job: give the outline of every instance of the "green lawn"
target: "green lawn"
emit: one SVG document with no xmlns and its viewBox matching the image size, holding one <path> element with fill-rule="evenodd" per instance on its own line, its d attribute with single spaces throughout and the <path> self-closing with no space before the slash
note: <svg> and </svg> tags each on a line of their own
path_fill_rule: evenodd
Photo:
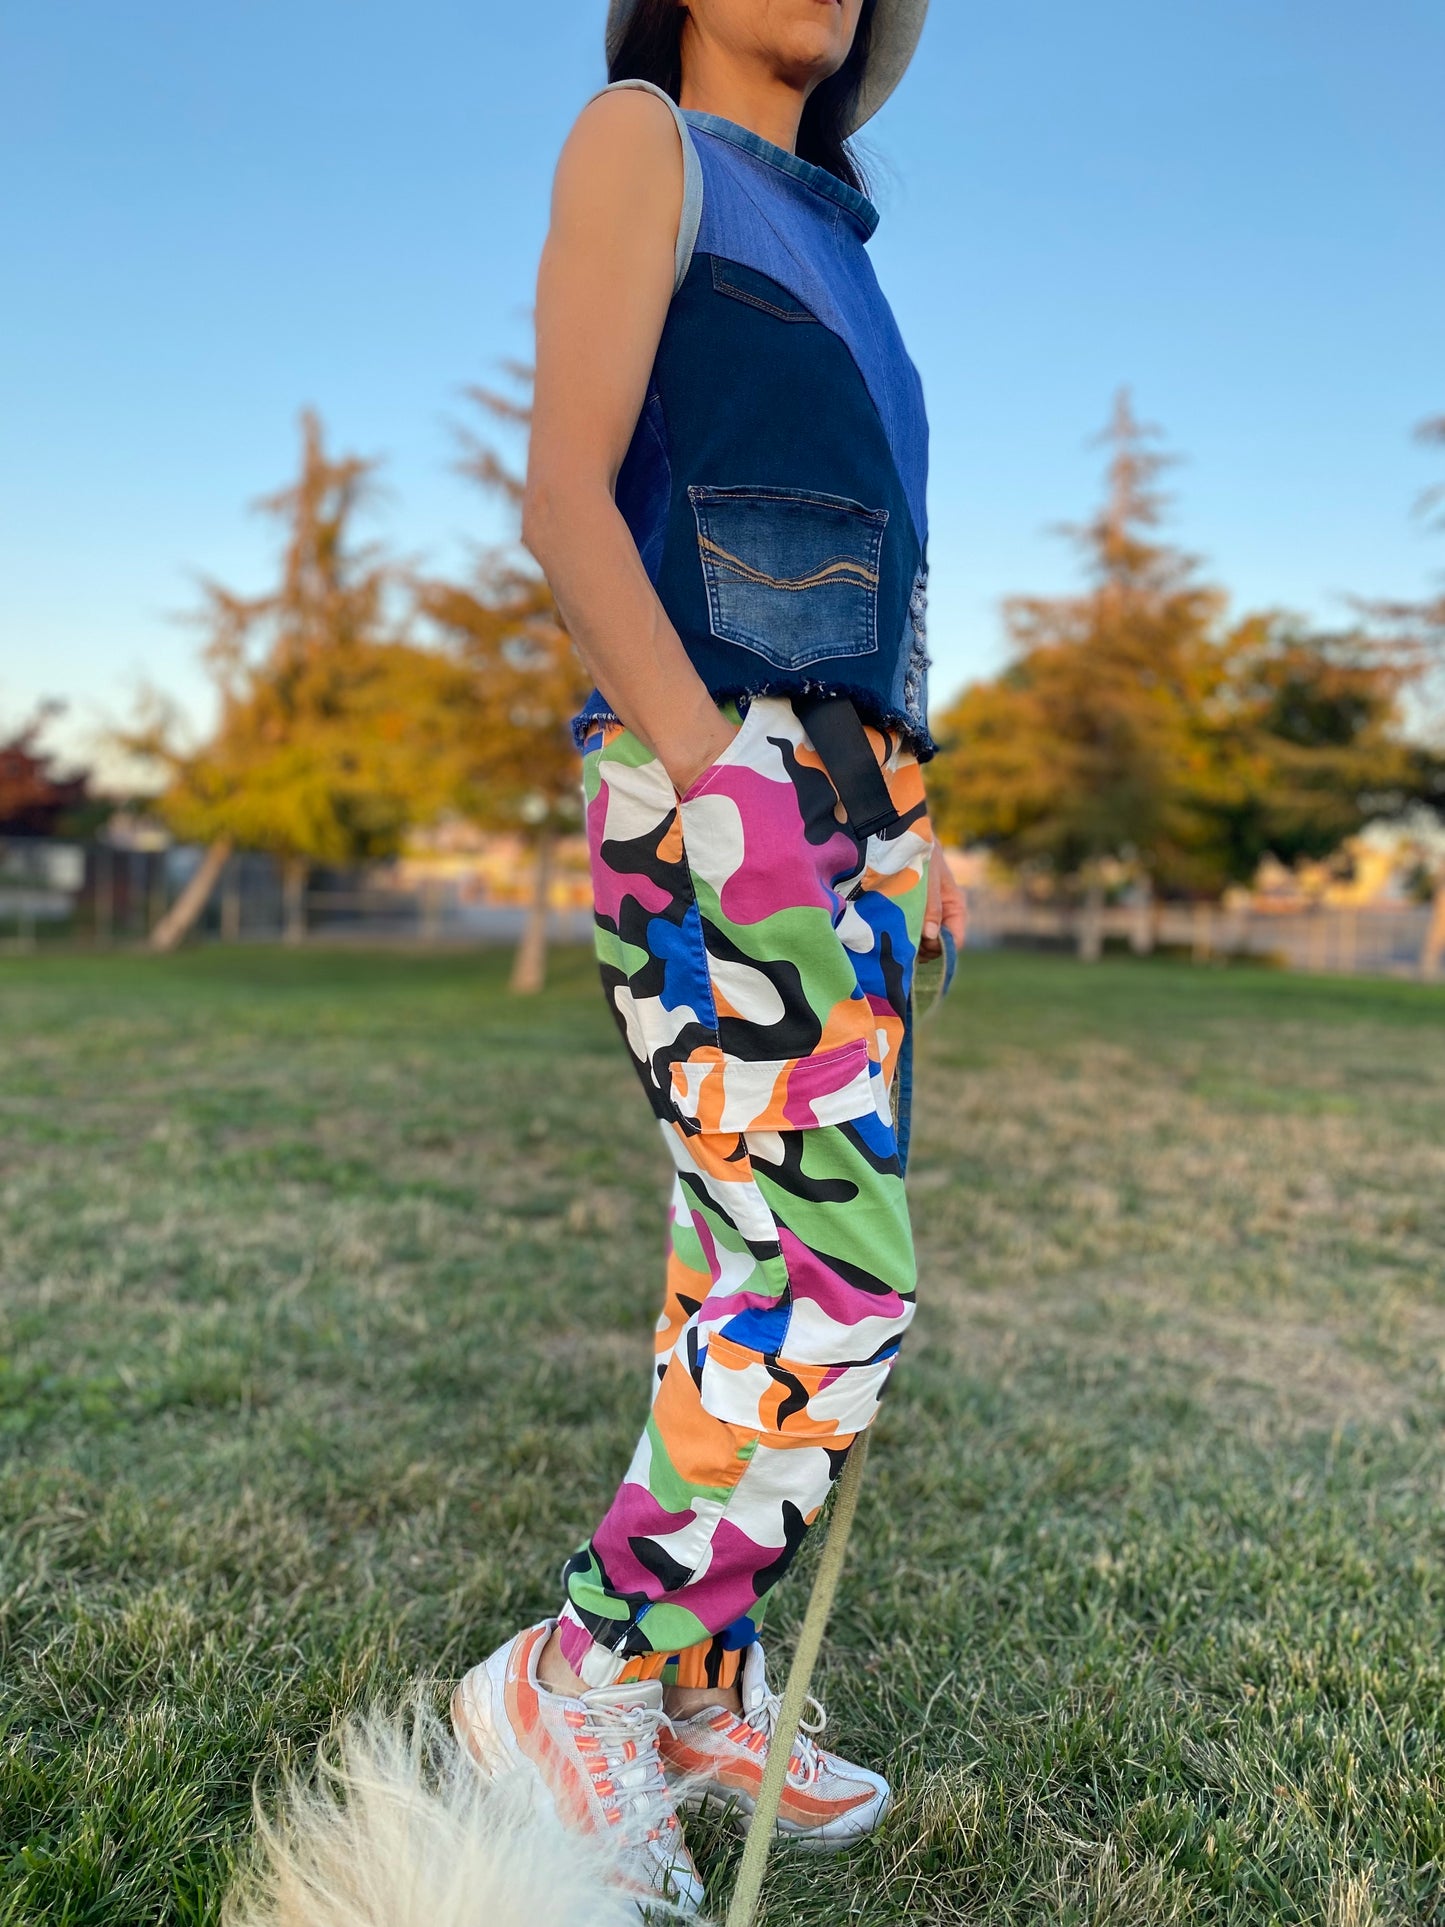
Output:
<svg viewBox="0 0 1445 1927">
<path fill-rule="evenodd" d="M 838 1739 L 892 1774 L 900 1796 L 883 1836 L 842 1862 L 775 1863 L 767 1921 L 801 1927 L 862 1923 L 1445 1923 L 1445 994 L 1409 985 L 997 956 L 969 957 L 950 1002 L 923 1035 L 912 1185 L 924 1305 L 879 1424 L 860 1529 L 820 1686 Z M 336 1708 L 395 1693 L 418 1671 L 446 1678 L 554 1601 L 556 1569 L 611 1493 L 640 1420 L 663 1247 L 666 1160 L 583 952 L 563 953 L 544 999 L 508 999 L 503 958 L 246 952 L 0 962 L 0 1710 L 0 1923 L 214 1922 L 253 1786 L 307 1753 Z M 716 1830 L 698 1842 L 720 1908 L 736 1849 Z M 786 1644 L 805 1588 L 791 1583 L 772 1630 Z"/>
</svg>

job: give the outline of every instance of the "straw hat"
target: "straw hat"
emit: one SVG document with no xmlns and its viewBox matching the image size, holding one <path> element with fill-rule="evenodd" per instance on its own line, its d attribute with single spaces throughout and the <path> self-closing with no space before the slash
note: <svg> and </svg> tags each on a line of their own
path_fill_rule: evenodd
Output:
<svg viewBox="0 0 1445 1927">
<path fill-rule="evenodd" d="M 851 134 L 877 112 L 899 83 L 913 55 L 922 30 L 929 0 L 877 0 L 870 52 L 859 94 L 847 132 Z M 638 0 L 610 0 L 606 34 L 606 51 L 609 62 L 615 57 Z"/>
</svg>

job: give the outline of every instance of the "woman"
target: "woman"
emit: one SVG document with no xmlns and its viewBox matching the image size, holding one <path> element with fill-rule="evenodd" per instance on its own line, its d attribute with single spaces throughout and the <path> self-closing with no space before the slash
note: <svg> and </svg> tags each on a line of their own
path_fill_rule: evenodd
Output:
<svg viewBox="0 0 1445 1927">
<path fill-rule="evenodd" d="M 456 1732 L 482 1761 L 529 1760 L 571 1824 L 609 1835 L 631 1892 L 696 1910 L 703 1892 L 679 1831 L 669 1781 L 750 1812 L 777 1711 L 756 1632 L 762 1608 L 878 1403 L 913 1309 L 914 1264 L 893 1104 L 915 960 L 963 937 L 962 903 L 928 826 L 920 765 L 929 758 L 924 637 L 926 424 L 920 387 L 864 250 L 876 220 L 844 138 L 894 87 L 915 47 L 927 0 L 613 0 L 608 37 L 611 84 L 582 111 L 561 155 L 538 287 L 536 398 L 523 527 L 597 687 L 572 723 L 583 757 L 599 958 L 609 1001 L 677 1168 L 651 1418 L 620 1489 L 588 1544 L 567 1563 L 561 1615 L 523 1631 L 464 1678 L 453 1703 Z M 887 1783 L 817 1744 L 817 1723 L 798 1737 L 780 1826 L 801 1844 L 833 1849 L 872 1830 L 887 1807 Z M 879 812 L 871 825 L 837 779 L 861 747 Z"/>
</svg>

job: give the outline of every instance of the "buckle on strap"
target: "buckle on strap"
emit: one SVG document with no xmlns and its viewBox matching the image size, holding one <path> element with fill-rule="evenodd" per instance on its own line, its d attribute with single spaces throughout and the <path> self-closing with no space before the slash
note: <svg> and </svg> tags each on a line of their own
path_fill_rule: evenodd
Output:
<svg viewBox="0 0 1445 1927">
<path fill-rule="evenodd" d="M 853 700 L 845 695 L 800 693 L 790 696 L 792 707 L 807 731 L 845 807 L 851 827 L 860 840 L 894 826 L 902 818 L 893 801 Z"/>
</svg>

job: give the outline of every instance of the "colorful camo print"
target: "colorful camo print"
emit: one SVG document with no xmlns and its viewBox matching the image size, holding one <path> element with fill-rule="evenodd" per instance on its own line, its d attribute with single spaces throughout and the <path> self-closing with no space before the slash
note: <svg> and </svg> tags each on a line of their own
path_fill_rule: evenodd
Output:
<svg viewBox="0 0 1445 1927">
<path fill-rule="evenodd" d="M 863 848 L 835 811 L 839 797 L 791 704 L 780 696 L 720 705 L 741 728 L 680 801 L 661 762 L 622 724 L 602 723 L 584 742 L 584 787 L 595 898 L 595 941 L 605 990 L 676 1167 L 652 1412 L 623 1482 L 591 1542 L 569 1562 L 561 1641 L 570 1664 L 592 1686 L 665 1671 L 685 1684 L 730 1679 L 768 1593 L 789 1565 L 858 1432 L 872 1420 L 914 1305 L 915 1264 L 890 1100 L 924 908 L 932 836 L 917 759 L 892 731 L 867 731 L 902 821 Z"/>
</svg>

